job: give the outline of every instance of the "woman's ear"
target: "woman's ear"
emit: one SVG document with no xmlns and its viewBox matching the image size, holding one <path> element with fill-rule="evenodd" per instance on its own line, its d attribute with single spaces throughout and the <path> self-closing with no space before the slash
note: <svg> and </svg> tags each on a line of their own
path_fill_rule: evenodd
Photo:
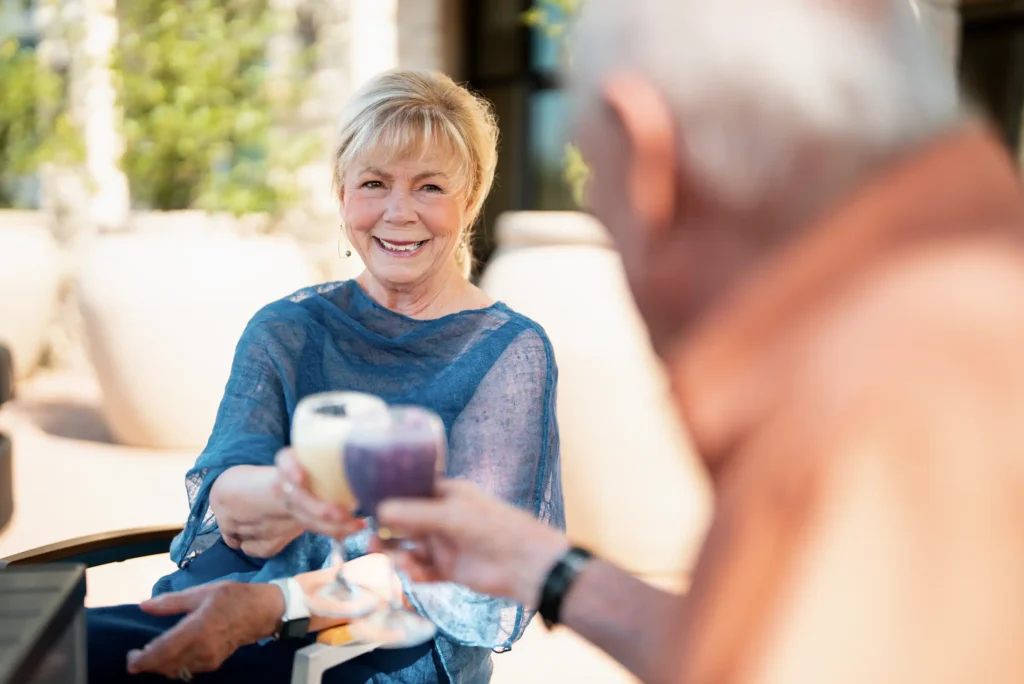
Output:
<svg viewBox="0 0 1024 684">
<path fill-rule="evenodd" d="M 343 186 L 336 186 L 336 195 L 338 203 L 338 208 L 339 216 L 344 215 L 345 203 L 345 194 Z"/>
<path fill-rule="evenodd" d="M 626 177 L 628 196 L 632 211 L 644 225 L 656 229 L 667 229 L 675 216 L 679 170 L 676 159 L 677 145 L 675 129 L 669 107 L 653 84 L 647 79 L 637 74 L 619 71 L 609 76 L 602 89 L 603 97 L 621 127 L 627 144 Z"/>
</svg>

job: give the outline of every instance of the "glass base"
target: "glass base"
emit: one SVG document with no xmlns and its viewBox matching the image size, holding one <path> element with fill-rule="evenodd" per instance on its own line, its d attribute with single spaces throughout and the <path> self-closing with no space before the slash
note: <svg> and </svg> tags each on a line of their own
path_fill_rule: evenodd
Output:
<svg viewBox="0 0 1024 684">
<path fill-rule="evenodd" d="M 353 637 L 361 642 L 378 644 L 379 649 L 401 649 L 421 645 L 434 639 L 437 629 L 432 622 L 414 613 L 404 610 L 386 608 L 352 624 L 349 628 Z"/>
<path fill-rule="evenodd" d="M 307 603 L 311 614 L 338 619 L 355 619 L 365 617 L 375 612 L 380 605 L 380 600 L 377 595 L 365 588 L 355 585 L 344 585 L 335 581 L 328 584 L 315 593 L 307 594 Z"/>
</svg>

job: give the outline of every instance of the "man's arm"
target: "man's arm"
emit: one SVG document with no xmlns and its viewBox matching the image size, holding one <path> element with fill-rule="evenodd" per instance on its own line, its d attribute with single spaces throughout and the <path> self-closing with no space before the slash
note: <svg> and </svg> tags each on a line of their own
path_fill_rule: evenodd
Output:
<svg viewBox="0 0 1024 684">
<path fill-rule="evenodd" d="M 492 498 L 468 482 L 446 481 L 439 484 L 437 498 L 384 502 L 378 510 L 381 522 L 409 537 L 422 540 L 416 551 L 398 553 L 399 562 L 409 575 L 420 581 L 455 581 L 483 593 L 512 598 L 525 606 L 536 606 L 548 574 L 570 545 L 563 533 L 539 522 L 526 512 Z M 685 614 L 683 597 L 655 589 L 605 561 L 594 560 L 582 570 L 564 598 L 560 616 L 563 623 L 594 644 L 646 682 L 672 682 L 676 680 L 675 647 Z"/>
<path fill-rule="evenodd" d="M 595 560 L 584 568 L 564 599 L 561 615 L 563 623 L 616 660 L 644 682 L 667 683 L 676 681 L 676 665 L 671 658 L 671 642 L 677 638 L 685 610 L 684 596 L 659 590 L 607 562 Z"/>
</svg>

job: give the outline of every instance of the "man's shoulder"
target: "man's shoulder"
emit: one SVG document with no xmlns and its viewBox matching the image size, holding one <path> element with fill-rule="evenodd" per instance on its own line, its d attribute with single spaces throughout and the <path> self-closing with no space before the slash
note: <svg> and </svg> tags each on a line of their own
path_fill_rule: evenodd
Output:
<svg viewBox="0 0 1024 684">
<path fill-rule="evenodd" d="M 973 402 L 1008 393 L 1024 401 L 1024 287 L 1024 255 L 1017 248 L 1001 251 L 993 245 L 948 245 L 897 257 L 865 274 L 820 315 L 815 331 L 809 337 L 795 379 L 801 390 L 817 397 L 822 403 L 852 409 L 852 404 L 867 403 L 878 408 L 889 406 L 907 411 L 907 401 L 916 401 L 925 406 L 958 403 L 969 397 Z"/>
</svg>

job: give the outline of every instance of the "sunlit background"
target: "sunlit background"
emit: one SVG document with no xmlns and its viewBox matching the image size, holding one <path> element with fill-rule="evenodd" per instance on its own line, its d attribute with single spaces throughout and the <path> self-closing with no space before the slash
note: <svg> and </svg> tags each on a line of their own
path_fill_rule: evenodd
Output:
<svg viewBox="0 0 1024 684">
<path fill-rule="evenodd" d="M 561 370 L 558 406 L 569 529 L 574 538 L 657 584 L 675 586 L 692 564 L 711 510 L 707 483 L 670 411 L 665 382 L 625 287 L 617 258 L 601 226 L 577 210 L 578 182 L 587 171 L 571 149 L 562 71 L 566 22 L 581 0 L 10 0 L 0 0 L 0 340 L 14 355 L 17 397 L 0 411 L 0 429 L 13 439 L 14 518 L 0 537 L 0 556 L 62 539 L 105 530 L 183 522 L 187 508 L 182 478 L 209 434 L 235 343 L 246 321 L 261 305 L 310 284 L 355 276 L 361 265 L 339 253 L 336 207 L 330 188 L 330 158 L 335 120 L 352 91 L 381 70 L 403 66 L 446 71 L 492 101 L 503 136 L 496 185 L 486 205 L 474 244 L 477 278 L 483 289 L 545 325 Z M 1009 147 L 1019 151 L 1024 103 L 1024 7 L 1013 1 L 913 0 L 923 28 L 935 35 L 974 101 L 992 114 Z M 498 681 L 537 681 L 536 672 L 549 672 L 551 681 L 628 682 L 622 671 L 567 634 L 548 634 L 535 624 L 521 647 L 498 659 Z M 170 562 L 164 556 L 89 572 L 89 604 L 138 601 Z M 623 453 L 644 455 L 627 470 L 616 467 Z"/>
</svg>

